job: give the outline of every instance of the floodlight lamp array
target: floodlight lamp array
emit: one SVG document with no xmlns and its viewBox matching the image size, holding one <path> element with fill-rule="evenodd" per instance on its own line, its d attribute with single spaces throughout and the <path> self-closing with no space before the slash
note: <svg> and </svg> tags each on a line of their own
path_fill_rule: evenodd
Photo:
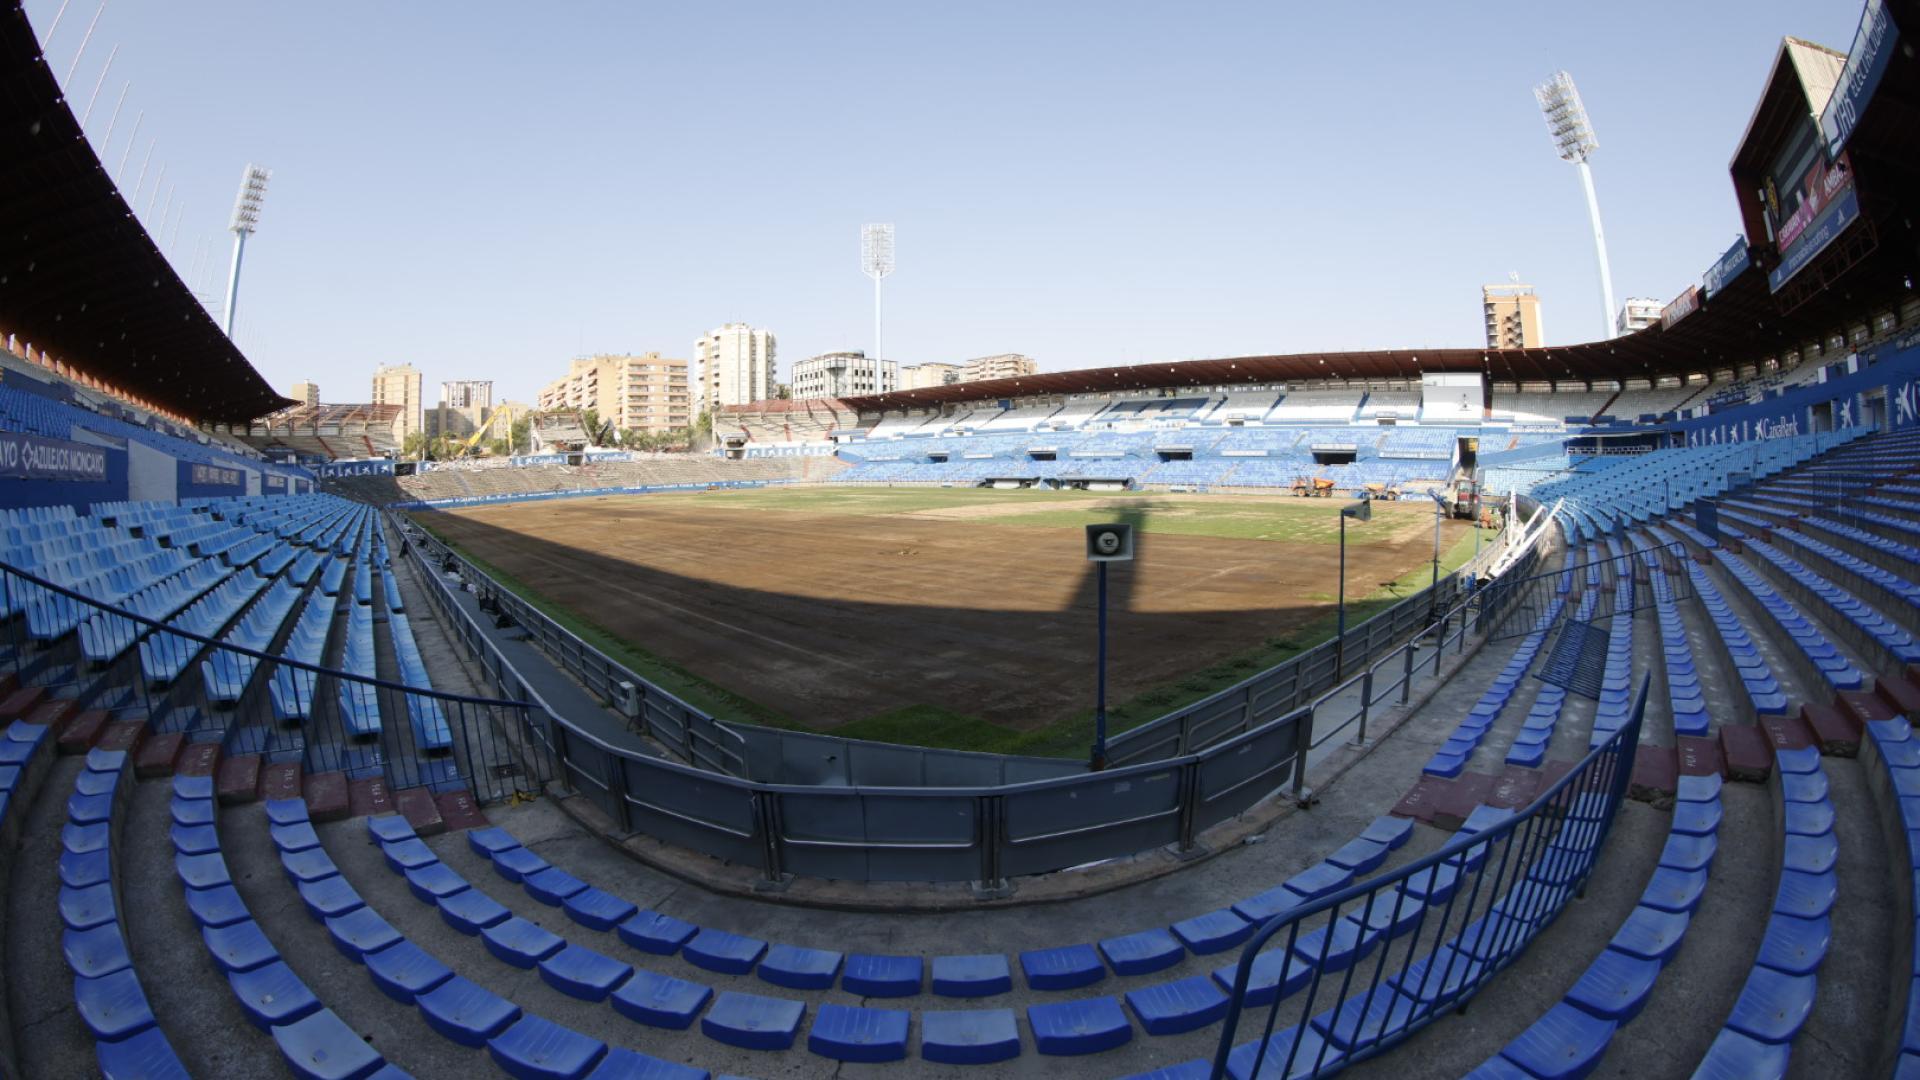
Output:
<svg viewBox="0 0 1920 1080">
<path fill-rule="evenodd" d="M 861 232 L 861 257 L 863 273 L 877 280 L 891 274 L 895 268 L 894 253 L 894 225 L 890 223 L 863 225 Z"/>
<path fill-rule="evenodd" d="M 1556 73 L 1546 82 L 1534 88 L 1534 95 L 1541 108 L 1556 149 L 1561 159 L 1575 163 L 1583 162 L 1598 148 L 1598 141 L 1579 93 L 1570 75 L 1562 70 Z"/>
<path fill-rule="evenodd" d="M 271 177 L 271 171 L 254 165 L 249 164 L 243 173 L 242 183 L 238 192 L 229 225 L 229 231 L 251 233 L 256 232 L 267 187 Z"/>
</svg>

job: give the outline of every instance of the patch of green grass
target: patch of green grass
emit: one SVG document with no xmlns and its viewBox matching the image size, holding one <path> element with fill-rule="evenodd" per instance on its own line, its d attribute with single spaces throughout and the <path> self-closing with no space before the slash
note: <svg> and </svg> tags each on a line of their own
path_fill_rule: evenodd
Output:
<svg viewBox="0 0 1920 1080">
<path fill-rule="evenodd" d="M 833 734 L 844 737 L 975 752 L 1010 753 L 1020 738 L 1020 732 L 929 704 L 918 704 L 904 707 L 856 720 L 834 729 Z"/>
</svg>

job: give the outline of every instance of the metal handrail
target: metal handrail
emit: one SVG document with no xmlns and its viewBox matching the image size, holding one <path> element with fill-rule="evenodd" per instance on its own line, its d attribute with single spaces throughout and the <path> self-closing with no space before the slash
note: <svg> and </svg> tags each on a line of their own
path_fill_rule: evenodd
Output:
<svg viewBox="0 0 1920 1080">
<path fill-rule="evenodd" d="M 1271 1064 L 1277 1076 L 1319 1075 L 1324 1066 L 1341 1067 L 1387 1049 L 1445 1012 L 1459 1007 L 1500 970 L 1509 965 L 1584 886 L 1612 828 L 1629 781 L 1652 679 L 1642 676 L 1630 720 L 1514 815 L 1488 829 L 1458 836 L 1432 853 L 1274 916 L 1258 929 L 1241 950 L 1210 1075 L 1225 1077 L 1249 994 L 1254 966 L 1263 950 L 1283 934 L 1286 955 L 1263 1029 L 1254 1043 L 1259 1066 L 1248 1071 L 1264 1075 Z M 1434 991 L 1434 999 L 1387 1017 L 1370 1037 L 1356 1023 L 1352 1047 L 1327 1060 L 1331 1042 L 1321 1047 L 1309 1073 L 1294 1072 L 1303 1040 L 1295 1035 L 1281 1051 L 1274 1042 L 1274 1028 L 1284 1001 L 1286 976 L 1296 965 L 1313 968 L 1300 1009 L 1302 1029 L 1319 1016 L 1340 1017 L 1348 1002 L 1359 996 L 1364 1011 L 1380 992 L 1401 996 L 1418 962 L 1427 961 L 1414 988 L 1416 995 Z M 1397 937 L 1405 943 L 1398 966 L 1390 970 L 1388 960 L 1400 947 L 1395 935 L 1382 930 L 1371 977 L 1358 995 L 1349 995 L 1366 960 L 1359 956 L 1337 973 L 1327 971 L 1335 924 L 1344 917 L 1369 925 L 1387 893 L 1394 907 L 1389 917 L 1396 926 L 1410 899 L 1400 886 L 1440 867 L 1458 868 L 1458 880 L 1445 900 L 1419 900 L 1413 926 Z M 1317 957 L 1297 949 L 1306 922 L 1327 915 Z M 1592 829 L 1591 841 L 1578 848 L 1554 848 L 1552 830 Z M 1487 959 L 1449 951 L 1436 988 L 1434 962 L 1454 942 L 1477 948 L 1493 943 Z M 1474 914 L 1504 902 L 1524 888 L 1519 914 L 1505 920 Z M 1319 1009 L 1314 1002 L 1323 984 L 1338 974 L 1339 985 L 1330 1007 Z M 1551 851 L 1572 852 L 1567 858 L 1553 858 L 1548 879 L 1531 877 Z M 1425 952 L 1419 948 L 1437 908 L 1437 921 Z M 1457 973 L 1463 976 L 1451 991 L 1443 992 Z M 1596 814 L 1590 800 L 1596 794 L 1603 800 Z"/>
</svg>

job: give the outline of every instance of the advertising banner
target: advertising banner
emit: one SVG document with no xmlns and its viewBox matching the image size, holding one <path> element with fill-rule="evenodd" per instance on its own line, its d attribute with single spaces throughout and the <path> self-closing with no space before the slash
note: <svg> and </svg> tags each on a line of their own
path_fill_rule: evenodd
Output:
<svg viewBox="0 0 1920 1080">
<path fill-rule="evenodd" d="M 1660 317 L 1660 322 L 1663 329 L 1669 329 L 1676 323 L 1698 309 L 1700 301 L 1700 289 L 1696 286 L 1690 286 L 1663 308 Z"/>
<path fill-rule="evenodd" d="M 1769 275 L 1769 289 L 1775 293 L 1860 216 L 1858 197 L 1849 179 L 1841 190 L 1810 223 L 1795 231 L 1792 245 L 1783 243 L 1781 261 Z"/>
<path fill-rule="evenodd" d="M 48 480 L 105 481 L 107 473 L 106 448 L 21 432 L 0 432 L 0 477 Z"/>
<path fill-rule="evenodd" d="M 1728 283 L 1750 267 L 1750 257 L 1747 243 L 1744 237 L 1738 237 L 1729 248 L 1703 276 L 1704 298 L 1710 299 L 1714 295 L 1722 291 Z"/>
<path fill-rule="evenodd" d="M 390 476 L 394 474 L 394 465 L 391 460 L 347 461 L 328 462 L 313 466 L 312 470 L 318 477 L 325 478 L 364 476 Z"/>
<path fill-rule="evenodd" d="M 1866 106 L 1888 68 L 1898 37 L 1897 31 L 1882 0 L 1867 0 L 1860 25 L 1837 84 L 1834 88 L 1820 119 L 1821 130 L 1829 155 L 1836 158 L 1843 150 Z"/>
</svg>

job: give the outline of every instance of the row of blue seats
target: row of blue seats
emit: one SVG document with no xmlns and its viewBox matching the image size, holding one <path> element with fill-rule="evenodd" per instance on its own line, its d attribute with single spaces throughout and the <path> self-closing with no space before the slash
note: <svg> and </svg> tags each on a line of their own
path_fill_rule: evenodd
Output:
<svg viewBox="0 0 1920 1080">
<path fill-rule="evenodd" d="M 68 802 L 58 869 L 61 885 L 56 903 L 63 923 L 62 952 L 74 976 L 73 995 L 77 1013 L 93 1035 L 99 1068 L 107 1077 L 132 1076 L 185 1080 L 189 1074 L 156 1022 L 132 961 L 119 913 L 113 872 L 115 823 L 133 783 L 126 752 L 90 750 Z"/>
<path fill-rule="evenodd" d="M 317 667 L 323 665 L 325 648 L 331 628 L 337 601 L 323 589 L 310 592 L 280 654 L 290 660 Z M 307 720 L 312 716 L 316 675 L 308 670 L 277 666 L 269 683 L 269 694 L 276 720 L 282 723 Z M 330 568 L 344 566 L 343 560 L 332 559 Z"/>
<path fill-rule="evenodd" d="M 1906 718 L 1868 721 L 1863 749 L 1869 750 L 1868 781 L 1879 802 L 1896 819 L 1905 842 L 1894 847 L 1906 853 L 1904 865 L 1895 864 L 1894 876 L 1911 912 L 1918 890 L 1915 875 L 1920 872 L 1920 739 L 1916 739 Z M 1901 1056 L 1896 1065 L 1895 1076 L 1920 1075 L 1920 937 L 1916 938 L 1909 958 L 1906 1004 L 1890 1008 L 1890 1027 L 1901 1032 Z"/>
<path fill-rule="evenodd" d="M 175 851 L 175 866 L 189 912 L 200 927 L 204 946 L 249 1021 L 272 1036 L 284 1059 L 297 1076 L 314 1080 L 349 1078 L 404 1080 L 407 1074 L 390 1064 L 335 1013 L 325 1007 L 285 961 L 254 918 L 235 886 L 222 852 L 216 823 L 217 811 L 212 778 L 177 776 L 173 782 L 171 837 Z M 293 833 L 313 836 L 310 823 L 284 826 Z M 305 819 L 305 804 L 292 801 Z"/>
<path fill-rule="evenodd" d="M 1873 549 L 1911 567 L 1920 569 L 1920 548 L 1888 536 L 1859 527 L 1855 524 L 1818 516 L 1809 516 L 1800 520 L 1802 529 L 1809 527 L 1823 531 L 1836 538 Z"/>
<path fill-rule="evenodd" d="M 232 570 L 212 560 L 201 560 L 128 598 L 119 605 L 119 609 L 150 620 L 163 622 L 183 610 L 210 590 L 234 575 Z M 97 612 L 84 619 L 79 628 L 82 655 L 93 664 L 106 666 L 147 633 L 148 627 L 111 612 Z"/>
<path fill-rule="evenodd" d="M 1867 586 L 1878 591 L 1892 604 L 1920 608 L 1920 585 L 1908 578 L 1839 549 L 1797 529 L 1782 529 L 1773 534 L 1777 541 L 1793 545 L 1823 560 Z"/>
<path fill-rule="evenodd" d="M 1649 579 L 1661 642 L 1661 653 L 1667 677 L 1669 703 L 1675 735 L 1705 738 L 1710 730 L 1709 713 L 1689 639 L 1669 580 L 1656 549 L 1644 548 L 1642 558 L 1649 571 Z"/>
<path fill-rule="evenodd" d="M 1692 585 L 1717 633 L 1735 670 L 1743 695 L 1755 716 L 1785 715 L 1789 706 L 1786 696 L 1739 616 L 1726 601 L 1704 568 L 1689 559 L 1687 569 Z"/>
<path fill-rule="evenodd" d="M 382 727 L 380 704 L 376 688 L 365 683 L 338 681 L 337 696 L 342 722 L 349 733 L 358 737 L 370 737 L 378 734 Z M 340 664 L 342 670 L 359 673 L 375 672 L 376 659 L 371 609 L 358 602 L 349 608 L 344 651 Z M 364 567 L 355 572 L 364 577 Z"/>
<path fill-rule="evenodd" d="M 260 652 L 267 650 L 300 598 L 302 582 L 296 582 L 292 574 L 278 577 L 272 586 L 234 625 L 223 639 L 227 644 Z M 224 650 L 216 650 L 200 665 L 207 699 L 216 704 L 230 705 L 238 701 L 258 667 L 259 661 L 251 655 Z"/>
<path fill-rule="evenodd" d="M 1642 1010 L 1664 966 L 1676 954 L 1708 884 L 1711 861 L 1717 851 L 1717 831 L 1722 818 L 1719 775 L 1680 777 L 1667 840 L 1654 871 L 1636 906 L 1607 945 L 1560 1000 L 1486 1062 L 1467 1075 L 1467 1080 L 1525 1080 L 1585 1076 L 1597 1066 L 1619 1028 L 1634 1019 Z"/>
<path fill-rule="evenodd" d="M 452 735 L 441 701 L 427 695 L 408 693 L 404 698 L 417 749 L 422 752 L 448 751 L 452 746 Z M 431 690 L 432 684 L 407 616 L 389 607 L 388 627 L 401 682 L 411 687 Z M 392 574 L 386 574 L 385 578 L 390 596 L 395 592 Z"/>
<path fill-rule="evenodd" d="M 1806 618 L 1794 604 L 1775 589 L 1756 571 L 1737 555 L 1723 549 L 1717 553 L 1720 561 L 1792 642 L 1792 646 L 1834 691 L 1855 690 L 1863 685 L 1864 677 L 1845 656 L 1838 651 L 1814 622 Z"/>
<path fill-rule="evenodd" d="M 1533 627 L 1515 649 L 1507 664 L 1493 679 L 1478 701 L 1472 706 L 1447 740 L 1429 759 L 1422 771 L 1430 776 L 1457 777 L 1519 688 L 1564 607 L 1565 597 L 1558 594 L 1537 619 Z M 1590 608 L 1592 595 L 1590 591 L 1583 600 L 1583 609 Z M 1558 702 L 1565 700 L 1564 692 L 1554 703 L 1553 717 L 1558 715 Z"/>
<path fill-rule="evenodd" d="M 97 573 L 92 577 L 68 584 L 68 588 L 105 606 L 121 606 L 132 596 L 177 573 L 197 560 L 180 548 L 150 552 Z M 65 635 L 96 609 L 76 598 L 55 593 L 24 581 L 10 580 L 9 594 L 23 600 L 30 636 L 39 641 L 51 641 Z"/>
<path fill-rule="evenodd" d="M 1865 640 L 1876 644 L 1900 665 L 1920 661 L 1920 644 L 1898 624 L 1831 581 L 1770 544 L 1751 536 L 1745 539 L 1746 547 L 1774 566 L 1843 626 L 1851 626 Z"/>
<path fill-rule="evenodd" d="M 1756 960 L 1729 1015 L 1695 1074 L 1705 1080 L 1743 1080 L 1786 1075 L 1793 1041 L 1810 1016 L 1817 988 L 1817 974 L 1832 940 L 1830 916 L 1837 894 L 1836 862 L 1839 848 L 1833 830 L 1835 815 L 1817 748 L 1777 749 L 1775 778 L 1782 801 L 1785 838 L 1779 882 Z"/>
<path fill-rule="evenodd" d="M 217 637 L 258 596 L 268 588 L 267 584 L 251 572 L 240 572 L 227 578 L 167 621 L 169 627 L 202 637 Z M 143 677 L 153 687 L 165 687 L 182 674 L 204 647 L 197 641 L 157 629 L 139 642 L 138 652 Z"/>
<path fill-rule="evenodd" d="M 1618 569 L 1613 597 L 1613 616 L 1610 621 L 1606 659 L 1603 667 L 1600 693 L 1596 707 L 1589 747 L 1597 748 L 1629 722 L 1634 708 L 1633 687 L 1633 651 L 1635 596 L 1635 583 L 1630 564 L 1616 561 L 1612 565 Z M 1611 536 L 1608 543 L 1617 550 L 1617 544 Z"/>
</svg>

